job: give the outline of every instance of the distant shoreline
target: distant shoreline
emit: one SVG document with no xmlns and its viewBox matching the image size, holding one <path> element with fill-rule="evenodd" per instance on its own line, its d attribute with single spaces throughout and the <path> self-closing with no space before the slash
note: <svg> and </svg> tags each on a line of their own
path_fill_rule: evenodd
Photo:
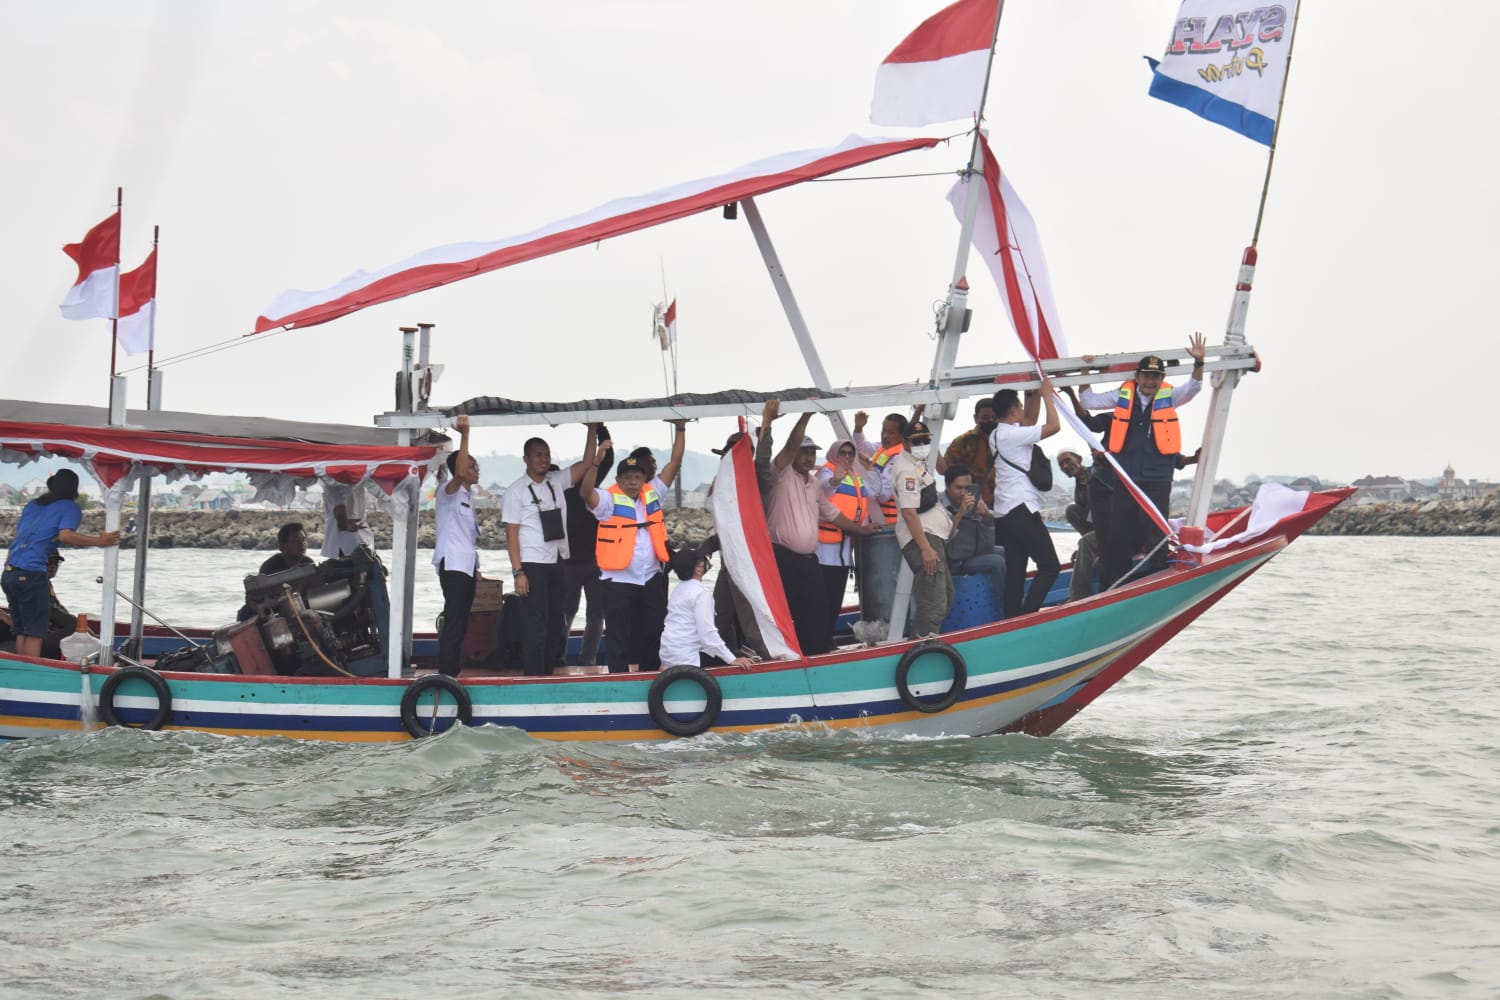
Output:
<svg viewBox="0 0 1500 1000">
<path fill-rule="evenodd" d="M 1307 534 L 1333 536 L 1401 536 L 1436 537 L 1500 535 L 1500 496 L 1483 499 L 1372 504 L 1337 507 Z M 277 528 L 289 521 L 301 521 L 309 532 L 309 549 L 315 552 L 322 544 L 322 514 L 315 511 L 189 511 L 168 510 L 153 512 L 151 548 L 195 548 L 274 551 Z M 667 512 L 669 532 L 675 546 L 698 544 L 713 531 L 707 510 L 685 509 Z M 505 532 L 497 509 L 477 510 L 481 550 L 502 550 L 505 546 Z M 391 519 L 376 511 L 369 518 L 378 548 L 387 549 L 391 546 Z M 419 520 L 419 546 L 431 548 L 434 538 L 433 511 L 422 511 Z M 13 536 L 18 513 L 0 514 L 0 545 L 7 544 Z M 86 512 L 82 530 L 93 533 L 103 529 L 103 512 L 97 509 Z"/>
</svg>

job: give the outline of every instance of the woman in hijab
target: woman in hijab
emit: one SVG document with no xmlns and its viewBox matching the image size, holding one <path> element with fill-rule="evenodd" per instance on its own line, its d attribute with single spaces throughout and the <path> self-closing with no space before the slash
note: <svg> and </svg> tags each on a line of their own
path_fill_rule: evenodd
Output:
<svg viewBox="0 0 1500 1000">
<path fill-rule="evenodd" d="M 76 530 L 81 523 L 82 511 L 76 501 L 79 482 L 77 473 L 63 468 L 48 478 L 46 492 L 26 505 L 17 526 L 16 535 L 10 546 L 0 584 L 9 603 L 16 637 L 16 652 L 25 656 L 40 657 L 42 644 L 49 628 L 50 588 L 47 569 L 49 559 L 58 549 L 59 544 L 100 547 L 116 545 L 119 540 L 119 531 L 109 531 L 96 535 L 81 534 Z"/>
</svg>

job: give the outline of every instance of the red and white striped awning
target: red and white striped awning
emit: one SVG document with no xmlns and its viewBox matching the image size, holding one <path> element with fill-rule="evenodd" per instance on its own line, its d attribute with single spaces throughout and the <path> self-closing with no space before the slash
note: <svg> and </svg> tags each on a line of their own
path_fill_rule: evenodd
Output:
<svg viewBox="0 0 1500 1000">
<path fill-rule="evenodd" d="M 874 138 L 851 136 L 837 146 L 786 153 L 752 163 L 722 175 L 687 182 L 644 195 L 621 199 L 528 233 L 491 242 L 463 242 L 427 250 L 385 268 L 356 272 L 329 288 L 316 291 L 292 290 L 281 293 L 255 322 L 255 333 L 274 328 L 298 328 L 324 323 L 366 307 L 554 253 L 647 228 L 911 150 L 934 147 L 942 138 Z"/>
<path fill-rule="evenodd" d="M 101 409 L 6 400 L 0 402 L 0 457 L 9 462 L 52 456 L 75 460 L 87 465 L 106 488 L 116 485 L 138 464 L 160 475 L 197 477 L 214 472 L 245 472 L 252 476 L 279 475 L 297 479 L 327 478 L 351 484 L 373 479 L 386 494 L 410 474 L 422 479 L 448 444 L 442 437 L 413 446 L 399 445 L 390 431 L 274 420 L 163 412 L 131 411 L 126 426 L 107 426 Z"/>
</svg>

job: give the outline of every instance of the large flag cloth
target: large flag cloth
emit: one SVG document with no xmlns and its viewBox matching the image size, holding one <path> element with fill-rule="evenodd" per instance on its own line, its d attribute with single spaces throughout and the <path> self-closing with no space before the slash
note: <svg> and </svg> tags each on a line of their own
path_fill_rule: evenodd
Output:
<svg viewBox="0 0 1500 1000">
<path fill-rule="evenodd" d="M 1183 0 L 1162 61 L 1149 60 L 1153 71 L 1150 95 L 1184 108 L 1265 145 L 1271 145 L 1277 111 L 1289 63 L 1297 0 L 1259 6 L 1234 4 L 1221 0 Z"/>
<path fill-rule="evenodd" d="M 1016 333 L 1028 355 L 1036 360 L 1063 357 L 1067 352 L 1050 285 L 1040 237 L 1029 211 L 1011 186 L 983 135 L 979 136 L 985 169 L 978 191 L 979 203 L 971 243 L 989 268 L 1004 301 Z M 947 196 L 961 224 L 970 188 L 982 178 L 957 181 Z"/>
<path fill-rule="evenodd" d="M 755 469 L 751 436 L 744 435 L 724 453 L 708 501 L 725 569 L 752 608 L 769 656 L 774 659 L 793 659 L 801 655 L 771 544 Z"/>
<path fill-rule="evenodd" d="M 961 119 L 973 119 L 981 108 L 998 13 L 998 0 L 959 0 L 923 22 L 890 53 L 878 68 L 869 121 L 875 124 L 915 127 Z"/>
<path fill-rule="evenodd" d="M 115 316 L 117 279 L 119 274 L 120 215 L 118 211 L 88 231 L 81 242 L 65 245 L 62 250 L 78 265 L 78 279 L 60 305 L 62 316 L 69 319 L 111 318 Z"/>
<path fill-rule="evenodd" d="M 299 328 L 322 323 L 367 307 L 539 257 L 654 226 L 896 154 L 937 145 L 941 138 L 891 138 L 849 136 L 838 146 L 785 153 L 752 163 L 718 176 L 683 183 L 647 194 L 618 200 L 534 231 L 491 242 L 458 243 L 430 249 L 374 272 L 358 271 L 331 287 L 316 291 L 291 290 L 282 293 L 255 322 L 255 333 L 278 327 Z"/>
<path fill-rule="evenodd" d="M 119 317 L 116 332 L 117 343 L 131 355 L 150 352 L 154 346 L 154 320 L 156 288 L 157 251 L 155 246 L 141 266 L 121 276 L 119 286 Z"/>
</svg>

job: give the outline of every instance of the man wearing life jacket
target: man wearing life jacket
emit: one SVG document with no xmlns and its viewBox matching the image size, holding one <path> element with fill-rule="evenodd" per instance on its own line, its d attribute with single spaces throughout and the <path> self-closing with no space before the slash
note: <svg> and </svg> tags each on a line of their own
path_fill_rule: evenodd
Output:
<svg viewBox="0 0 1500 1000">
<path fill-rule="evenodd" d="M 867 461 L 858 456 L 856 447 L 850 439 L 838 439 L 829 450 L 826 463 L 817 471 L 817 480 L 823 494 L 842 515 L 858 524 L 870 523 L 879 496 L 878 479 L 863 474 L 860 462 Z M 853 545 L 850 536 L 835 523 L 824 520 L 818 524 L 817 559 L 825 588 L 825 598 L 829 615 L 829 634 L 833 635 L 844 600 L 850 570 L 853 565 Z"/>
<path fill-rule="evenodd" d="M 1182 439 L 1177 410 L 1201 391 L 1206 342 L 1201 333 L 1192 335 L 1187 352 L 1194 359 L 1190 379 L 1177 387 L 1165 381 L 1166 362 L 1155 354 L 1141 358 L 1134 378 L 1123 383 L 1115 393 L 1094 392 L 1086 386 L 1079 386 L 1079 402 L 1088 410 L 1113 410 L 1112 418 L 1102 444 L 1163 515 L 1168 515 L 1173 475 L 1178 467 Z M 1105 586 L 1110 586 L 1130 572 L 1133 559 L 1142 549 L 1155 549 L 1163 534 L 1148 514 L 1126 493 L 1119 493 L 1110 505 L 1108 526 L 1100 532 L 1102 570 Z M 1165 566 L 1167 552 L 1164 548 L 1157 551 L 1139 573 L 1155 572 Z M 1096 511 L 1095 527 L 1100 530 L 1099 515 Z"/>
<path fill-rule="evenodd" d="M 880 510 L 887 524 L 895 524 L 900 520 L 888 463 L 903 451 L 909 423 L 907 418 L 898 413 L 887 414 L 882 420 L 879 447 L 865 438 L 863 430 L 869 420 L 866 411 L 857 411 L 855 417 L 853 439 L 859 453 L 873 461 L 874 472 L 878 474 L 877 486 L 880 499 Z M 919 406 L 914 409 L 912 420 L 919 419 L 923 412 L 923 407 Z"/>
<path fill-rule="evenodd" d="M 606 490 L 596 490 L 587 472 L 580 488 L 580 497 L 599 522 L 595 556 L 604 585 L 606 659 L 610 673 L 626 673 L 634 663 L 644 672 L 660 669 L 659 648 L 667 607 L 664 589 L 657 584 L 665 563 L 670 561 L 661 494 L 648 481 L 646 464 L 639 458 L 631 456 L 622 459 L 616 468 L 615 483 Z M 597 458 L 603 458 L 603 445 Z"/>
</svg>

